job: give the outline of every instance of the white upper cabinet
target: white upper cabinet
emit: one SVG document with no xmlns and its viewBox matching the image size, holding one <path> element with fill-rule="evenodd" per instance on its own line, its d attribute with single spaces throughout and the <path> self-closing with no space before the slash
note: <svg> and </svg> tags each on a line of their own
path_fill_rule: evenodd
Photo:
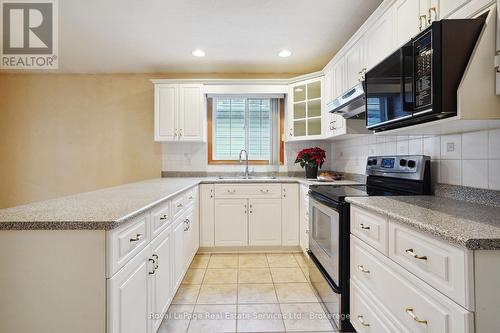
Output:
<svg viewBox="0 0 500 333">
<path fill-rule="evenodd" d="M 155 84 L 155 141 L 205 141 L 206 113 L 204 93 L 202 84 Z"/>
<path fill-rule="evenodd" d="M 288 105 L 287 122 L 289 127 L 288 136 L 288 140 L 298 140 L 317 139 L 321 138 L 322 133 L 323 95 L 322 97 L 323 87 L 323 78 L 316 78 L 299 82 L 290 85 L 289 101 Z"/>
<path fill-rule="evenodd" d="M 419 32 L 419 0 L 400 0 L 396 2 L 394 7 L 395 25 L 395 42 L 397 47 L 401 46 L 407 42 L 414 36 Z M 424 24 L 425 18 L 423 18 L 421 24 Z"/>
<path fill-rule="evenodd" d="M 345 58 L 345 90 L 349 89 L 355 86 L 361 82 L 366 68 L 364 61 L 364 39 L 365 38 L 361 37 L 353 44 L 345 54 L 344 58 Z"/>
<path fill-rule="evenodd" d="M 394 48 L 394 10 L 388 10 L 384 15 L 377 20 L 366 33 L 364 37 L 365 59 L 364 63 L 365 63 L 367 70 L 372 68 L 391 53 Z"/>
</svg>

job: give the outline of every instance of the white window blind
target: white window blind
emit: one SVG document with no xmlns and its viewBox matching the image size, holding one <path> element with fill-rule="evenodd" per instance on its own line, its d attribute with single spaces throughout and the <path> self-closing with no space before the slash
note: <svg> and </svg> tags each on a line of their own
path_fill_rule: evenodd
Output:
<svg viewBox="0 0 500 333">
<path fill-rule="evenodd" d="M 278 112 L 278 100 L 273 98 L 218 97 L 213 100 L 214 119 L 213 143 L 213 160 L 238 160 L 240 151 L 244 149 L 248 151 L 250 160 L 261 160 L 273 162 L 275 149 L 276 120 Z"/>
</svg>

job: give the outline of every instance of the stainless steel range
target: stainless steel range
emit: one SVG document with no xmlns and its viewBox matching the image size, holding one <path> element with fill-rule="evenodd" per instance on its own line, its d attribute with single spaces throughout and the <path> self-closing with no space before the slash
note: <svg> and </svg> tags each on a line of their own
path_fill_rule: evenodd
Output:
<svg viewBox="0 0 500 333">
<path fill-rule="evenodd" d="M 340 331 L 349 332 L 354 331 L 349 319 L 349 245 L 350 229 L 349 204 L 345 201 L 345 197 L 366 196 L 412 195 L 427 195 L 431 193 L 430 182 L 430 157 L 420 155 L 418 156 L 374 156 L 367 159 L 366 169 L 367 181 L 366 186 L 342 186 L 320 185 L 310 186 L 309 254 L 317 269 L 310 272 L 311 281 L 331 321 Z"/>
</svg>

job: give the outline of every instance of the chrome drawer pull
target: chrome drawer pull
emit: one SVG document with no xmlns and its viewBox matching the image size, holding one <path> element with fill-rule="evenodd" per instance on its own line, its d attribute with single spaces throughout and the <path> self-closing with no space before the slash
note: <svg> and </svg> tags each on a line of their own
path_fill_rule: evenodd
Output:
<svg viewBox="0 0 500 333">
<path fill-rule="evenodd" d="M 411 256 L 416 259 L 423 260 L 427 260 L 427 256 L 422 256 L 418 255 L 415 253 L 414 253 L 413 249 L 406 249 L 405 252 Z"/>
<path fill-rule="evenodd" d="M 370 270 L 365 269 L 363 265 L 357 265 L 358 270 L 359 270 L 364 273 L 369 274 L 370 272 Z"/>
<path fill-rule="evenodd" d="M 406 313 L 415 321 L 422 324 L 426 324 L 428 323 L 427 320 L 420 319 L 413 313 L 414 309 L 410 307 L 405 309 Z"/>
<path fill-rule="evenodd" d="M 168 218 L 166 214 L 164 214 L 161 218 L 160 216 L 160 220 L 166 220 Z"/>
<path fill-rule="evenodd" d="M 269 191 L 269 189 L 261 189 L 259 190 L 263 193 L 268 193 Z"/>
<path fill-rule="evenodd" d="M 139 241 L 142 237 L 144 235 L 140 234 L 135 234 L 137 235 L 133 238 L 130 238 L 130 242 L 134 242 Z"/>
<path fill-rule="evenodd" d="M 360 225 L 361 229 L 368 230 L 370 229 L 370 226 L 367 226 L 363 224 L 359 224 L 359 227 Z"/>
<path fill-rule="evenodd" d="M 188 199 L 191 200 L 193 199 L 193 196 L 189 196 Z"/>
<path fill-rule="evenodd" d="M 180 208 L 184 207 L 182 203 L 178 204 L 177 205 L 177 206 L 175 207 Z"/>
<path fill-rule="evenodd" d="M 232 189 L 228 189 L 227 192 L 230 193 L 234 193 L 237 191 L 235 189 L 231 190 Z"/>
<path fill-rule="evenodd" d="M 357 317 L 359 322 L 360 322 L 363 326 L 368 327 L 371 325 L 368 323 L 364 322 L 364 317 L 362 315 L 358 315 Z"/>
</svg>

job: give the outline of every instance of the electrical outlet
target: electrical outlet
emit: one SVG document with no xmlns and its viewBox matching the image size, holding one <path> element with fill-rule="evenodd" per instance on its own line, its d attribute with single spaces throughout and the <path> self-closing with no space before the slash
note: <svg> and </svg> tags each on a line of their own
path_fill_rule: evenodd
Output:
<svg viewBox="0 0 500 333">
<path fill-rule="evenodd" d="M 447 145 L 447 152 L 454 152 L 455 150 L 455 143 L 453 142 L 448 142 Z"/>
</svg>

